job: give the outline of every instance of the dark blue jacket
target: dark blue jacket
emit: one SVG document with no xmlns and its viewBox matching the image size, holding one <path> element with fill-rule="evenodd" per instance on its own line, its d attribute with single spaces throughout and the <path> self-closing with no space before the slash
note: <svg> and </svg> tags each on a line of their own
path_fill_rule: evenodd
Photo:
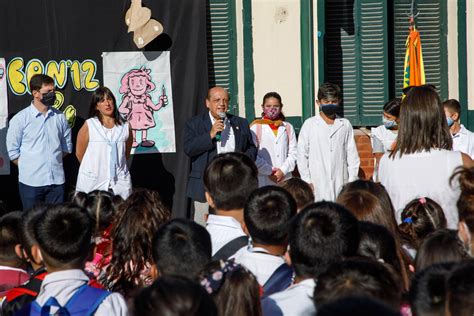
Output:
<svg viewBox="0 0 474 316">
<path fill-rule="evenodd" d="M 187 196 L 196 201 L 205 202 L 203 178 L 204 172 L 207 165 L 217 154 L 216 144 L 216 140 L 210 137 L 210 133 L 212 125 L 208 110 L 204 113 L 196 116 L 190 119 L 186 122 L 184 133 L 184 151 L 191 159 L 192 165 L 188 180 L 187 191 Z M 253 142 L 252 135 L 250 130 L 248 121 L 244 118 L 228 114 L 227 117 L 233 130 L 235 138 L 235 151 L 242 152 L 246 154 L 255 161 L 257 150 Z"/>
</svg>

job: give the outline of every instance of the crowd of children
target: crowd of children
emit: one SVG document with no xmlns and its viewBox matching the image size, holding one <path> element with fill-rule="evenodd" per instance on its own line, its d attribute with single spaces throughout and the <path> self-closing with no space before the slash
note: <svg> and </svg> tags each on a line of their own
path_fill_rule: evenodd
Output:
<svg viewBox="0 0 474 316">
<path fill-rule="evenodd" d="M 76 192 L 68 202 L 56 204 L 39 204 L 22 212 L 3 210 L 0 219 L 0 283 L 1 315 L 233 315 L 237 316 L 320 315 L 451 315 L 473 315 L 474 309 L 474 261 L 471 256 L 474 245 L 474 172 L 469 150 L 471 136 L 459 122 L 460 110 L 452 99 L 442 104 L 432 86 L 412 87 L 403 101 L 393 99 L 384 108 L 384 125 L 374 130 L 374 152 L 385 154 L 377 156 L 380 170 L 375 178 L 381 181 L 357 180 L 359 160 L 350 122 L 337 116 L 341 99 L 339 87 L 325 83 L 317 93 L 321 114 L 304 122 L 297 144 L 293 127 L 283 119 L 281 96 L 275 93 L 266 94 L 263 101 L 263 117 L 252 125 L 258 156 L 256 162 L 244 153 L 232 152 L 220 153 L 206 166 L 203 178 L 206 200 L 212 209 L 206 220 L 206 228 L 188 219 L 172 219 L 158 192 L 136 188 L 126 199 L 109 191 Z M 283 155 L 276 165 L 272 165 L 272 155 Z M 296 163 L 301 177 L 291 177 Z"/>
</svg>

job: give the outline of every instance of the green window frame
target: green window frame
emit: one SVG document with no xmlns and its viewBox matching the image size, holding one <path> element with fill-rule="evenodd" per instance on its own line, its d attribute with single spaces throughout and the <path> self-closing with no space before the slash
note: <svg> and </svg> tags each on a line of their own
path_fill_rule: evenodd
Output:
<svg viewBox="0 0 474 316">
<path fill-rule="evenodd" d="M 390 99 L 401 95 L 406 38 L 408 34 L 408 14 L 412 0 L 358 0 L 348 1 L 318 0 L 318 27 L 321 34 L 319 40 L 319 53 L 320 83 L 327 81 L 339 84 L 343 92 L 344 117 L 348 118 L 354 126 L 372 126 L 380 124 L 383 104 Z M 421 36 L 427 83 L 435 84 L 442 99 L 447 98 L 448 92 L 447 61 L 447 0 L 418 0 L 416 9 L 421 13 L 416 20 Z"/>
<path fill-rule="evenodd" d="M 238 99 L 237 66 L 236 17 L 235 0 L 208 0 L 206 6 L 207 30 L 208 63 L 209 81 L 209 86 L 220 86 L 226 88 L 229 92 L 230 98 L 229 109 L 231 113 L 237 115 L 239 110 Z"/>
</svg>

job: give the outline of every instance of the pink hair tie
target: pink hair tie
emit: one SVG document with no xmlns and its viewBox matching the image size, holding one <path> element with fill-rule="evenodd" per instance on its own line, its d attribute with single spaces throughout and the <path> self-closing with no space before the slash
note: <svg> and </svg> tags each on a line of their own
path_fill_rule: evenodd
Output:
<svg viewBox="0 0 474 316">
<path fill-rule="evenodd" d="M 419 202 L 422 204 L 426 204 L 426 199 L 423 197 L 419 199 Z"/>
</svg>

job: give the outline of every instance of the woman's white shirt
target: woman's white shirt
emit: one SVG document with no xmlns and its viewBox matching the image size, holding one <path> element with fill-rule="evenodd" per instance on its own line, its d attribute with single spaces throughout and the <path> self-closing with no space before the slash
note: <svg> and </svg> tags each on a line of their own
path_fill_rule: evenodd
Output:
<svg viewBox="0 0 474 316">
<path fill-rule="evenodd" d="M 440 204 L 444 211 L 449 228 L 453 229 L 457 228 L 458 218 L 458 213 L 456 205 L 460 192 L 458 184 L 454 181 L 452 187 L 449 181 L 451 176 L 456 168 L 463 165 L 462 156 L 460 152 L 455 152 L 442 149 L 432 149 L 430 152 L 424 151 L 411 154 L 404 154 L 401 158 L 398 154 L 392 160 L 387 153 L 381 159 L 379 167 L 379 174 L 380 182 L 384 185 L 388 192 L 392 201 L 395 211 L 395 216 L 398 223 L 401 222 L 401 213 L 405 207 L 411 200 L 422 197 L 428 197 Z"/>
<path fill-rule="evenodd" d="M 131 179 L 126 160 L 126 142 L 129 136 L 129 124 L 116 125 L 110 129 L 105 128 L 95 116 L 85 121 L 88 125 L 89 139 L 86 151 L 80 165 L 76 187 L 76 191 L 88 193 L 95 190 L 100 190 L 107 191 L 112 188 L 114 194 L 122 196 L 125 200 L 130 195 L 132 188 Z M 110 169 L 112 152 L 111 146 L 116 146 L 117 152 L 117 167 L 112 178 Z"/>
</svg>

